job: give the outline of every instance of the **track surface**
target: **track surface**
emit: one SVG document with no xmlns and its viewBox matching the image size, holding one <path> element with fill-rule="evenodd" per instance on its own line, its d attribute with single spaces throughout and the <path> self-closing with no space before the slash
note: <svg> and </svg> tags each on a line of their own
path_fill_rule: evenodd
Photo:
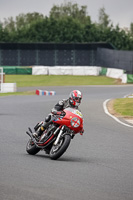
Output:
<svg viewBox="0 0 133 200">
<path fill-rule="evenodd" d="M 49 89 L 56 90 L 57 94 L 56 96 L 19 96 L 1 97 L 0 100 L 0 162 L 0 200 L 74 200 L 133 200 L 133 129 L 123 126 L 105 114 L 103 110 L 103 102 L 109 98 L 113 98 L 122 97 L 127 94 L 132 93 L 132 86 L 86 86 L 84 87 L 54 87 Z M 53 161 L 42 151 L 35 156 L 28 155 L 24 149 L 29 138 L 25 133 L 28 126 L 32 127 L 46 116 L 57 101 L 63 98 L 67 98 L 70 91 L 77 88 L 83 92 L 83 99 L 82 104 L 80 107 L 84 116 L 84 127 L 85 131 L 84 136 L 77 135 L 71 143 L 65 154 L 58 161 Z"/>
</svg>

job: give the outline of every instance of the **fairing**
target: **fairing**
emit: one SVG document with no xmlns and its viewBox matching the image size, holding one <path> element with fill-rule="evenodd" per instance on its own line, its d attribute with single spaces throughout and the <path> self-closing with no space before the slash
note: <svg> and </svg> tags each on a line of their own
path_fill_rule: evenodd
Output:
<svg viewBox="0 0 133 200">
<path fill-rule="evenodd" d="M 74 108 L 66 108 L 65 110 L 64 108 L 65 116 L 63 117 L 64 116 L 56 118 L 56 120 L 52 121 L 55 123 L 61 125 L 65 125 L 70 129 L 74 131 L 74 133 L 76 133 L 80 132 L 83 128 L 83 118 L 82 113 L 78 110 Z"/>
</svg>

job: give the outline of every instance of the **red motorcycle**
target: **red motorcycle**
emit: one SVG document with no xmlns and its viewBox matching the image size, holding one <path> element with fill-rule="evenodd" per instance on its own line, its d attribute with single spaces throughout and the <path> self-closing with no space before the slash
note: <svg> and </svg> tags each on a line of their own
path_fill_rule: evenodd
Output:
<svg viewBox="0 0 133 200">
<path fill-rule="evenodd" d="M 57 115 L 53 115 L 51 120 L 50 121 L 48 126 L 40 137 L 38 138 L 33 137 L 33 133 L 31 129 L 29 127 L 29 132 L 27 131 L 26 133 L 30 136 L 30 140 L 28 142 L 26 147 L 26 151 L 30 154 L 33 155 L 37 154 L 40 150 L 44 150 L 47 154 L 49 154 L 51 159 L 55 160 L 62 156 L 68 147 L 70 143 L 71 139 L 73 139 L 76 134 L 79 133 L 82 135 L 83 131 L 83 118 L 82 113 L 78 110 L 77 109 L 68 107 L 62 112 L 57 112 Z M 34 127 L 35 131 L 40 128 L 41 124 L 37 127 L 37 129 L 35 128 Z"/>
</svg>

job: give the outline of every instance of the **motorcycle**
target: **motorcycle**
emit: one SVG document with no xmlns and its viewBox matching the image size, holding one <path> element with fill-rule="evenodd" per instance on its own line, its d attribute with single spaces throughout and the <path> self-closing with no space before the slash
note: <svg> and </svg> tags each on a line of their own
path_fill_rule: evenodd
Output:
<svg viewBox="0 0 133 200">
<path fill-rule="evenodd" d="M 79 133 L 82 135 L 83 131 L 83 118 L 82 113 L 78 110 L 77 109 L 68 107 L 61 112 L 57 112 L 57 114 L 56 115 L 52 115 L 52 119 L 48 122 L 48 126 L 39 138 L 37 138 L 33 137 L 33 133 L 31 129 L 32 128 L 29 128 L 29 132 L 25 132 L 30 136 L 30 138 L 27 144 L 26 149 L 27 153 L 33 155 L 37 154 L 40 150 L 44 150 L 49 155 L 52 160 L 55 160 L 61 157 L 67 149 L 70 143 L 71 139 L 73 139 L 76 134 Z M 40 128 L 41 124 L 37 125 L 39 126 L 34 127 L 35 132 Z"/>
</svg>

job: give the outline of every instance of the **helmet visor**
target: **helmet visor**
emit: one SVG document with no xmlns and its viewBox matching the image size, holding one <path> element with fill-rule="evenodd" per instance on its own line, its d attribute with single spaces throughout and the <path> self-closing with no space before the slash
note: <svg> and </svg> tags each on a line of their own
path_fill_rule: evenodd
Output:
<svg viewBox="0 0 133 200">
<path fill-rule="evenodd" d="M 83 98 L 77 97 L 74 98 L 75 102 L 80 103 L 81 103 L 81 99 Z"/>
</svg>

